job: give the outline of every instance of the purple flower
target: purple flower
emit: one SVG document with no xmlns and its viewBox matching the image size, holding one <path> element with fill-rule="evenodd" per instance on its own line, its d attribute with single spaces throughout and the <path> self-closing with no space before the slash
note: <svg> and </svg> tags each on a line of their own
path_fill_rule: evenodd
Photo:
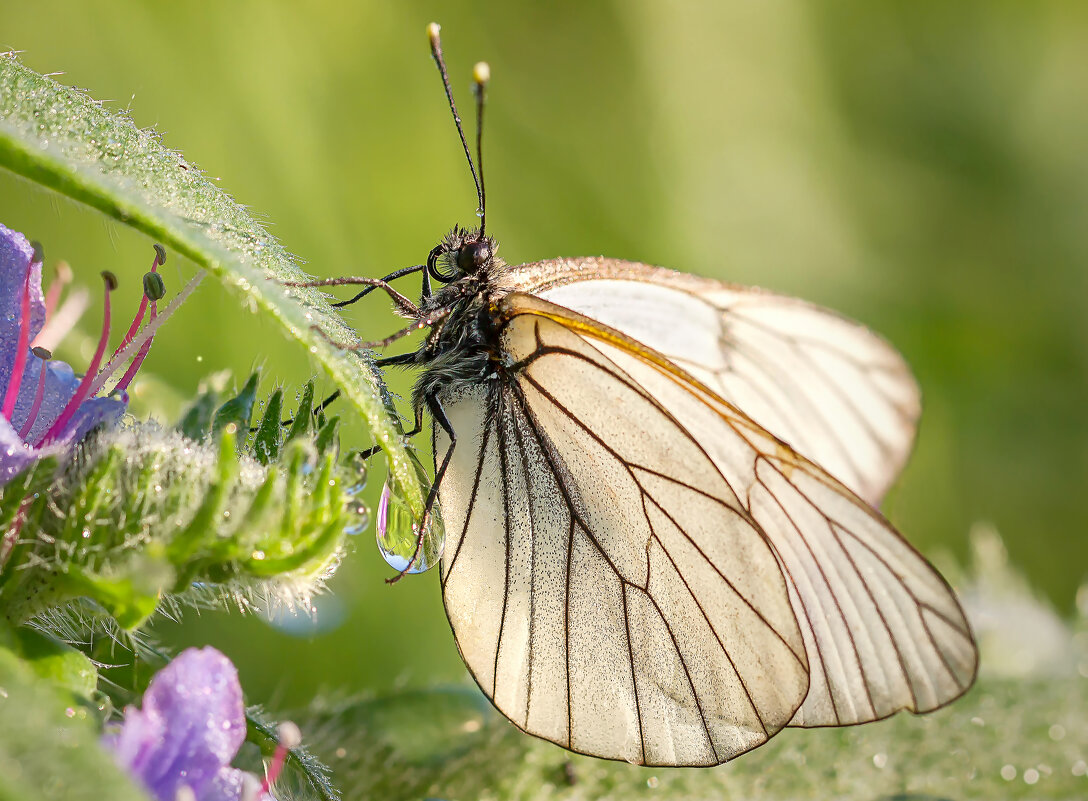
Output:
<svg viewBox="0 0 1088 801">
<path fill-rule="evenodd" d="M 246 737 L 246 722 L 241 689 L 236 669 L 227 657 L 212 647 L 187 649 L 154 676 L 145 692 L 142 709 L 127 706 L 120 730 L 105 736 L 104 743 L 113 753 L 118 764 L 143 783 L 157 801 L 174 801 L 189 790 L 197 801 L 240 801 L 248 773 L 229 766 Z"/>
<path fill-rule="evenodd" d="M 21 235 L 0 224 L 0 487 L 41 458 L 68 450 L 96 426 L 116 424 L 127 405 L 126 388 L 145 357 L 151 341 L 149 337 L 109 397 L 94 397 L 94 385 L 106 376 L 98 374 L 108 341 L 110 318 L 110 294 L 116 283 L 111 274 L 103 273 L 106 283 L 104 325 L 98 347 L 86 374 L 80 379 L 66 363 L 51 359 L 49 351 L 34 345 L 51 315 L 64 279 L 58 279 L 47 297 L 43 296 L 41 282 L 42 254 Z M 138 314 L 118 351 L 130 342 L 137 332 L 150 299 L 145 294 Z M 151 301 L 152 320 L 157 311 L 154 297 Z M 160 264 L 161 251 L 157 248 L 155 265 Z M 109 364 L 103 374 L 116 367 Z"/>
</svg>

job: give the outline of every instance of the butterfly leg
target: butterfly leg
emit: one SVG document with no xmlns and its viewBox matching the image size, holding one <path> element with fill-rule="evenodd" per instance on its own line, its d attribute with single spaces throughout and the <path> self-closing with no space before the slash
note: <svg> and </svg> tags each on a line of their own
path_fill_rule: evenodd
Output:
<svg viewBox="0 0 1088 801">
<path fill-rule="evenodd" d="M 429 525 L 441 482 L 451 461 L 457 440 L 455 432 L 436 393 L 425 397 L 425 404 L 433 419 L 445 432 L 449 438 L 450 444 L 428 492 L 421 521 L 418 527 L 415 549 L 406 566 L 395 576 L 385 581 L 390 584 L 399 580 L 411 569 L 418 559 L 422 550 L 424 538 Z M 421 426 L 422 422 L 417 412 L 417 425 Z"/>
<path fill-rule="evenodd" d="M 397 270 L 382 278 L 381 281 L 387 283 L 409 274 L 416 272 L 423 271 L 425 292 L 424 297 L 429 296 L 429 282 L 426 271 L 425 265 L 416 265 Z M 378 287 L 375 285 L 368 285 L 353 297 L 347 300 L 330 304 L 335 308 L 342 308 L 355 303 Z"/>
<path fill-rule="evenodd" d="M 446 309 L 428 317 L 421 316 L 404 328 L 381 340 L 366 342 L 348 343 L 335 340 L 318 325 L 310 326 L 314 331 L 335 347 L 344 350 L 356 352 L 368 349 L 383 348 L 404 337 L 417 331 L 434 325 L 449 316 L 450 310 Z"/>
<path fill-rule="evenodd" d="M 297 282 L 293 281 L 282 283 L 286 287 L 306 288 L 331 287 L 349 285 L 363 285 L 368 287 L 355 298 L 333 305 L 338 306 L 353 302 L 366 293 L 376 288 L 385 291 L 390 297 L 399 311 L 407 317 L 419 317 L 421 313 L 416 304 L 392 287 L 386 280 L 357 276 L 346 277 Z M 413 271 L 421 268 L 409 268 Z"/>
<path fill-rule="evenodd" d="M 380 358 L 375 360 L 376 367 L 399 366 L 407 366 L 415 363 L 416 357 L 416 352 L 412 351 L 394 356 Z"/>
</svg>

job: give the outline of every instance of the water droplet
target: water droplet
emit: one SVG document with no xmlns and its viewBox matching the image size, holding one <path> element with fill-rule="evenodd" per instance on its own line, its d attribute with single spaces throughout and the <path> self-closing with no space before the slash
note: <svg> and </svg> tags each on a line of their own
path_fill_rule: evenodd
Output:
<svg viewBox="0 0 1088 801">
<path fill-rule="evenodd" d="M 408 565 L 416 551 L 419 534 L 419 527 L 403 498 L 393 486 L 391 481 L 387 480 L 383 488 L 377 512 L 376 531 L 377 544 L 386 562 L 400 572 Z M 431 514 L 431 520 L 423 534 L 420 552 L 407 573 L 421 573 L 433 567 L 441 558 L 444 541 L 444 529 L 437 503 Z"/>
<path fill-rule="evenodd" d="M 352 524 L 345 527 L 344 533 L 349 536 L 355 536 L 364 532 L 369 525 L 369 510 L 363 503 L 353 502 L 348 504 L 349 512 L 356 516 L 356 521 Z"/>
</svg>

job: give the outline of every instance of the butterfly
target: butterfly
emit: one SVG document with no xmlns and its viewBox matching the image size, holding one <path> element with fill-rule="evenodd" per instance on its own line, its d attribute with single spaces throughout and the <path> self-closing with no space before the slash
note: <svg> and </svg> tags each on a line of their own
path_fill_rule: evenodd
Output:
<svg viewBox="0 0 1088 801">
<path fill-rule="evenodd" d="M 515 266 L 504 265 L 486 228 L 481 133 L 486 64 L 474 69 L 477 118 L 475 165 L 454 104 L 436 25 L 429 38 L 480 198 L 480 227 L 453 229 L 421 264 L 378 278 L 329 279 L 307 285 L 366 284 L 351 303 L 375 288 L 385 290 L 412 324 L 380 345 L 421 327 L 429 330 L 419 349 L 377 363 L 422 368 L 413 393 L 417 434 L 430 414 L 436 475 L 425 508 L 440 502 L 446 534 L 439 575 L 445 609 L 462 658 L 482 691 L 519 729 L 579 753 L 653 766 L 711 766 L 759 746 L 785 727 L 843 726 L 879 720 L 901 710 L 924 713 L 949 703 L 971 687 L 979 660 L 970 627 L 949 585 L 875 508 L 909 455 L 920 407 L 919 392 L 907 366 L 891 346 L 860 325 L 805 301 L 632 262 L 603 258 L 559 259 Z M 422 298 L 417 304 L 390 287 L 390 280 L 422 272 Z"/>
</svg>

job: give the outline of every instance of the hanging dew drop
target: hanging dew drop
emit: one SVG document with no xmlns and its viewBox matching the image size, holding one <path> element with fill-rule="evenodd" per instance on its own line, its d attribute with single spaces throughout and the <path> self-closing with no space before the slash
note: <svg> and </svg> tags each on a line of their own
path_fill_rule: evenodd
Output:
<svg viewBox="0 0 1088 801">
<path fill-rule="evenodd" d="M 444 542 L 444 529 L 439 509 L 436 504 L 422 539 L 419 555 L 412 562 L 412 557 L 416 550 L 419 533 L 418 523 L 410 511 L 407 504 L 388 479 L 383 488 L 377 512 L 376 527 L 376 538 L 379 549 L 386 562 L 397 571 L 402 571 L 411 563 L 408 573 L 421 573 L 433 567 L 441 558 Z"/>
</svg>

